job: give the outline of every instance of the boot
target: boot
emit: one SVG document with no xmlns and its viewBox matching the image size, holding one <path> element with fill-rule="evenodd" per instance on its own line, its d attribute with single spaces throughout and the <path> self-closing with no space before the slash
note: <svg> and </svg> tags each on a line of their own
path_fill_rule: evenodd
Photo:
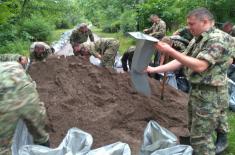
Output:
<svg viewBox="0 0 235 155">
<path fill-rule="evenodd" d="M 215 143 L 216 151 L 216 155 L 218 155 L 224 151 L 228 146 L 227 137 L 227 133 L 222 133 L 218 132 L 217 134 L 217 138 Z"/>
</svg>

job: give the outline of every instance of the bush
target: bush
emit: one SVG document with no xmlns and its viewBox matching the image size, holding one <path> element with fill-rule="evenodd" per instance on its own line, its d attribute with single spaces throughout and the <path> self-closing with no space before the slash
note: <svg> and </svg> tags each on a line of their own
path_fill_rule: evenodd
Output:
<svg viewBox="0 0 235 155">
<path fill-rule="evenodd" d="M 29 55 L 28 48 L 29 50 L 30 43 L 29 41 L 25 41 L 20 39 L 18 39 L 14 41 L 8 41 L 4 44 L 1 44 L 0 47 L 0 52 L 1 54 L 8 53 L 17 53 L 23 55 Z"/>
<path fill-rule="evenodd" d="M 71 21 L 70 23 L 68 20 L 59 20 L 61 21 L 57 21 L 56 24 L 56 28 L 59 29 L 68 29 L 72 27 Z"/>
<path fill-rule="evenodd" d="M 132 31 L 135 31 L 136 29 L 136 12 L 133 10 L 128 10 L 130 11 L 125 11 L 121 16 L 120 20 L 121 26 L 120 24 L 121 30 L 124 33 Z"/>
<path fill-rule="evenodd" d="M 8 41 L 12 41 L 16 39 L 17 37 L 17 30 L 16 26 L 15 26 L 11 24 L 3 24 L 1 25 L 0 26 L 0 41 L 2 46 L 4 44 Z"/>
<path fill-rule="evenodd" d="M 20 31 L 21 34 L 25 34 L 27 33 L 31 36 L 31 40 L 34 41 L 44 41 L 48 40 L 49 36 L 51 35 L 53 30 L 54 30 L 54 25 L 45 20 L 43 17 L 39 16 L 32 16 L 32 18 L 30 19 L 25 19 L 22 23 Z"/>
</svg>

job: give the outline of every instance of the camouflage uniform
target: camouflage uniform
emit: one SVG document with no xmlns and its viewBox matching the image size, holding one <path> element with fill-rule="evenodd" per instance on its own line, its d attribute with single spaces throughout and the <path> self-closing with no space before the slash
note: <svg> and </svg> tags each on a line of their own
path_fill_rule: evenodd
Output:
<svg viewBox="0 0 235 155">
<path fill-rule="evenodd" d="M 190 28 L 185 27 L 183 28 L 182 28 L 176 31 L 176 33 L 179 33 L 177 34 L 187 40 L 188 40 L 187 46 L 188 44 L 193 38 L 193 36 L 189 29 Z"/>
<path fill-rule="evenodd" d="M 13 61 L 19 61 L 20 58 L 22 56 L 18 54 L 0 54 L 0 62 Z"/>
<path fill-rule="evenodd" d="M 119 41 L 113 38 L 102 38 L 94 42 L 86 42 L 80 45 L 82 49 L 84 47 L 89 50 L 88 51 L 90 55 L 94 55 L 96 58 L 99 53 L 102 56 L 101 61 L 101 63 L 103 66 L 112 67 L 115 61 L 115 57 L 119 48 Z"/>
<path fill-rule="evenodd" d="M 45 60 L 48 56 L 49 55 L 53 53 L 50 46 L 47 44 L 43 42 L 34 42 L 30 47 L 30 60 L 33 61 L 41 61 Z M 35 53 L 35 46 L 36 46 L 38 45 L 42 45 L 44 48 L 44 52 L 39 56 L 38 57 Z"/>
<path fill-rule="evenodd" d="M 158 39 L 160 39 L 164 37 L 166 32 L 166 25 L 164 21 L 160 19 L 158 23 L 154 23 L 151 28 L 150 28 L 145 32 L 148 34 L 149 34 L 154 37 Z"/>
<path fill-rule="evenodd" d="M 190 93 L 189 106 L 188 113 L 189 111 L 189 129 L 191 132 L 190 141 L 196 155 L 215 155 L 215 148 L 214 143 L 212 138 L 212 134 L 216 129 L 224 132 L 228 132 L 228 126 L 226 110 L 228 106 L 228 93 L 226 75 L 227 70 L 228 66 L 228 61 L 233 53 L 234 49 L 234 40 L 227 34 L 215 28 L 212 28 L 206 32 L 202 33 L 199 37 L 195 37 L 189 44 L 187 48 L 184 53 L 192 57 L 203 60 L 207 61 L 209 65 L 208 69 L 204 72 L 198 73 L 188 69 L 186 70 L 186 74 L 188 78 L 192 85 L 192 89 Z"/>
<path fill-rule="evenodd" d="M 11 155 L 11 148 L 14 132 L 16 128 L 17 123 L 21 118 L 25 122 L 30 133 L 32 134 L 35 144 L 42 144 L 49 140 L 49 136 L 44 129 L 44 121 L 46 114 L 45 115 L 46 110 L 42 102 L 39 101 L 39 97 L 34 84 L 29 76 L 25 72 L 20 64 L 16 62 L 2 62 L 0 65 L 0 125 L 0 155 Z"/>
<path fill-rule="evenodd" d="M 131 69 L 132 60 L 136 47 L 134 46 L 130 46 L 132 47 L 129 47 L 127 51 L 123 54 L 122 58 L 121 58 L 123 70 L 127 72 L 128 70 L 127 63 L 128 61 L 129 69 Z"/>
<path fill-rule="evenodd" d="M 74 30 L 71 35 L 70 38 L 70 42 L 73 48 L 76 44 L 76 43 L 80 43 L 79 44 L 86 42 L 89 36 L 91 42 L 94 42 L 94 37 L 90 29 L 89 28 L 87 32 L 83 32 L 79 30 L 79 28 L 75 30 Z"/>
</svg>

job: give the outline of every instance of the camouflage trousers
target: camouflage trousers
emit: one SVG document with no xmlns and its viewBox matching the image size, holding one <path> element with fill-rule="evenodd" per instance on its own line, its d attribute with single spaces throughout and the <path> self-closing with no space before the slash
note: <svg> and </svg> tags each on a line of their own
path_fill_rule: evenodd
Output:
<svg viewBox="0 0 235 155">
<path fill-rule="evenodd" d="M 228 128 L 227 115 L 226 111 L 228 107 L 228 91 L 227 86 L 216 87 L 210 86 L 196 85 L 192 85 L 192 90 L 190 94 L 189 105 L 188 109 L 189 119 L 189 130 L 191 134 L 190 137 L 191 146 L 193 147 L 195 155 L 215 155 L 215 147 L 212 135 L 216 129 L 221 132 L 228 133 Z"/>
<path fill-rule="evenodd" d="M 35 144 L 39 144 L 44 143 L 49 140 L 49 136 L 47 132 L 46 134 L 45 127 L 46 110 L 44 104 L 44 103 L 39 101 L 38 93 L 37 93 L 34 82 L 27 84 L 23 87 L 11 89 L 8 91 L 4 92 L 4 96 L 0 96 L 0 100 L 4 101 L 0 104 L 0 155 L 11 155 L 11 146 L 13 142 L 13 138 L 16 127 L 19 119 L 22 119 L 25 123 L 29 131 L 33 137 Z M 16 105 L 11 107 L 10 106 L 16 104 Z M 2 104 L 5 106 L 1 106 Z M 4 109 L 8 109 L 7 111 Z"/>
<path fill-rule="evenodd" d="M 115 40 L 111 41 L 110 41 L 109 45 L 106 47 L 101 60 L 102 66 L 111 67 L 113 67 L 115 61 L 115 57 L 119 48 L 119 41 Z"/>
</svg>

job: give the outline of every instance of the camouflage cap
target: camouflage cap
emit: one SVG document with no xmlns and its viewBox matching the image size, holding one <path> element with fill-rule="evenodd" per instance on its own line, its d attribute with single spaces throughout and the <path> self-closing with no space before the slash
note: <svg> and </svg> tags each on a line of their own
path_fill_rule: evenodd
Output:
<svg viewBox="0 0 235 155">
<path fill-rule="evenodd" d="M 78 28 L 82 28 L 87 27 L 87 24 L 85 23 L 81 23 L 78 27 Z"/>
</svg>

